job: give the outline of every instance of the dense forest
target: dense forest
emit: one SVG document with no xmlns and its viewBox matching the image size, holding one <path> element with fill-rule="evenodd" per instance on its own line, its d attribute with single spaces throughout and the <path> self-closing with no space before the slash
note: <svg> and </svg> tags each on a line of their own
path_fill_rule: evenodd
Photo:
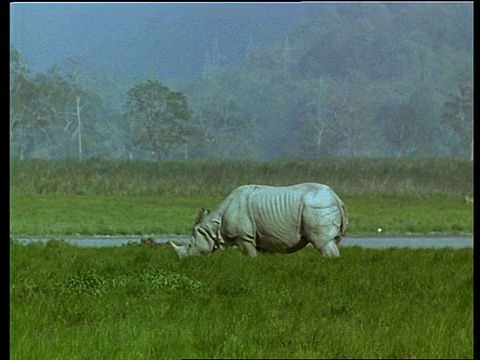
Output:
<svg viewBox="0 0 480 360">
<path fill-rule="evenodd" d="M 250 159 L 345 157 L 455 156 L 473 159 L 473 4 L 461 3 L 368 3 L 347 6 L 340 3 L 329 7 L 312 6 L 307 15 L 296 20 L 291 32 L 280 34 L 268 44 L 254 46 L 251 33 L 246 32 L 244 42 L 252 44 L 246 47 L 242 60 L 228 63 L 222 60 L 222 42 L 217 37 L 197 60 L 203 64 L 203 74 L 194 79 L 163 79 L 152 73 L 133 83 L 107 80 L 75 59 L 64 61 L 44 72 L 34 71 L 31 62 L 12 45 L 10 51 L 10 157 L 16 158 L 197 159 L 215 158 Z"/>
</svg>

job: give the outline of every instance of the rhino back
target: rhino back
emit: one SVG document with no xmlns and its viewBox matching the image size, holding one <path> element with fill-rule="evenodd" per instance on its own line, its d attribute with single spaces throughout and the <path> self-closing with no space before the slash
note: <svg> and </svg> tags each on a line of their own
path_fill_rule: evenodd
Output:
<svg viewBox="0 0 480 360">
<path fill-rule="evenodd" d="M 265 226 L 277 227 L 286 221 L 289 225 L 298 225 L 298 219 L 303 193 L 290 188 L 280 188 L 268 187 L 258 189 L 250 194 L 248 201 L 249 209 L 250 212 L 257 222 L 261 222 Z"/>
<path fill-rule="evenodd" d="M 254 222 L 259 244 L 263 241 L 266 248 L 274 250 L 294 248 L 301 240 L 302 236 L 309 238 L 313 236 L 330 240 L 339 233 L 342 233 L 343 215 L 342 202 L 329 186 L 316 183 L 304 183 L 288 187 L 273 187 L 257 188 L 248 195 L 248 204 L 250 215 Z"/>
<path fill-rule="evenodd" d="M 287 251 L 298 246 L 304 233 L 305 224 L 309 228 L 322 228 L 337 221 L 338 215 L 338 197 L 328 186 L 316 183 L 305 183 L 286 187 L 278 187 L 254 185 L 243 186 L 234 190 L 216 210 L 222 214 L 222 232 L 226 240 L 232 240 L 238 237 L 255 242 L 258 247 L 273 251 Z"/>
</svg>

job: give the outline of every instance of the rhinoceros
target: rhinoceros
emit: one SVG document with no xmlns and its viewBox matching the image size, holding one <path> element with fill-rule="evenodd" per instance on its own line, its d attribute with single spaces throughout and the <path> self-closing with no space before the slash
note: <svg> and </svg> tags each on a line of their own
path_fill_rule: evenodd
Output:
<svg viewBox="0 0 480 360">
<path fill-rule="evenodd" d="M 191 242 L 186 245 L 177 245 L 171 241 L 169 242 L 180 258 L 193 255 L 208 255 L 223 247 L 237 245 L 246 256 L 255 256 L 258 251 L 291 253 L 301 249 L 310 243 L 326 257 L 339 257 L 338 245 L 346 233 L 348 217 L 345 205 L 329 186 L 317 183 L 303 183 L 295 185 L 282 187 L 258 185 L 245 185 L 234 189 L 216 209 L 210 212 L 200 209 L 192 231 Z"/>
</svg>

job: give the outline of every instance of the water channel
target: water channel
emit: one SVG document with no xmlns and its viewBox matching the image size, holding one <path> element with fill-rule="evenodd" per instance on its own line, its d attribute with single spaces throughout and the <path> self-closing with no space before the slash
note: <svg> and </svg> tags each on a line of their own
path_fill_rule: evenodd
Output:
<svg viewBox="0 0 480 360">
<path fill-rule="evenodd" d="M 398 236 L 394 237 L 378 236 L 348 236 L 343 239 L 341 243 L 341 247 L 350 246 L 358 246 L 368 248 L 386 248 L 395 247 L 418 248 L 443 248 L 447 247 L 454 248 L 473 248 L 473 235 L 466 235 L 464 236 L 456 235 L 450 236 Z M 119 246 L 131 243 L 140 243 L 142 235 L 134 236 L 112 236 L 68 237 L 28 237 L 18 238 L 17 240 L 23 243 L 39 242 L 46 242 L 50 240 L 61 239 L 71 244 L 83 247 L 98 247 Z M 177 242 L 189 242 L 188 236 L 162 236 L 149 236 L 158 243 L 165 243 L 169 240 L 174 240 Z"/>
</svg>

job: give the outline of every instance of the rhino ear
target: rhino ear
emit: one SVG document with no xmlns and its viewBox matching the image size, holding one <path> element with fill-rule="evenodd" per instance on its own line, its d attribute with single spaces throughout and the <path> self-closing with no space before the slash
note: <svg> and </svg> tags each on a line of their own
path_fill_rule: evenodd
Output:
<svg viewBox="0 0 480 360">
<path fill-rule="evenodd" d="M 210 211 L 202 208 L 197 212 L 197 215 L 195 221 L 195 225 L 196 225 L 202 222 L 204 218 L 208 215 Z"/>
</svg>

